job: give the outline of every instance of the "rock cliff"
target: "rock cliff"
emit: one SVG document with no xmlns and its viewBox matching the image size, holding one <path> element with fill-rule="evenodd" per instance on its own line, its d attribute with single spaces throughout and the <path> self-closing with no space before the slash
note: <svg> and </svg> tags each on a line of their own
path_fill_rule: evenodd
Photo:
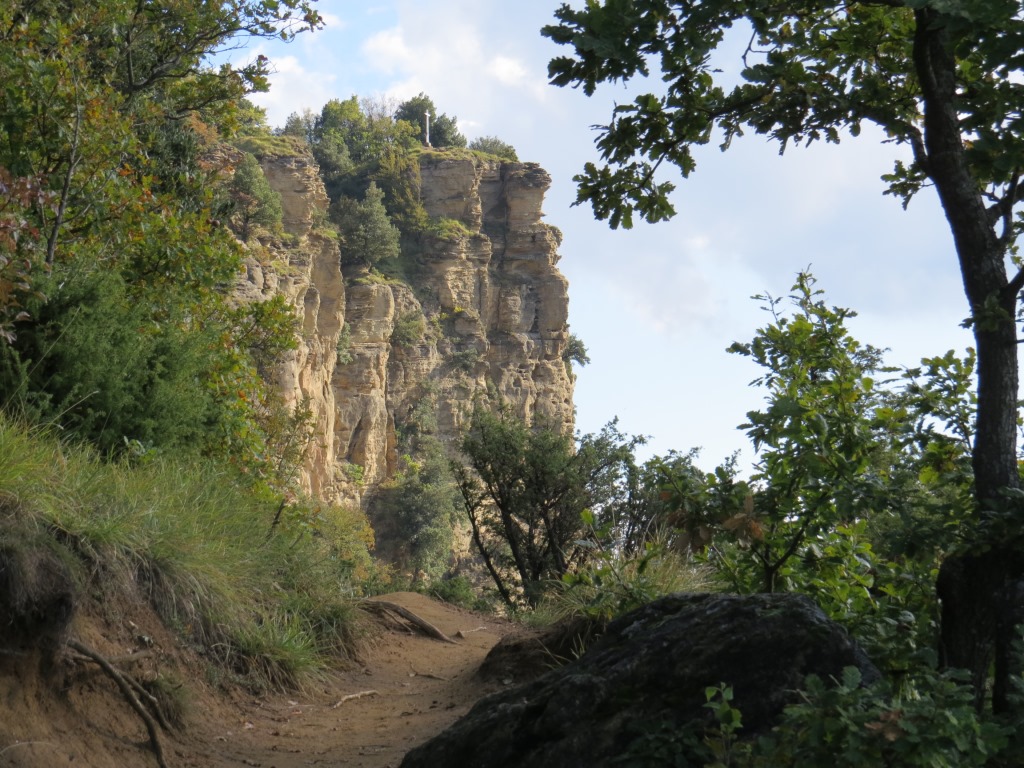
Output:
<svg viewBox="0 0 1024 768">
<path fill-rule="evenodd" d="M 426 408 L 436 418 L 438 438 L 453 443 L 477 399 L 492 405 L 502 401 L 529 422 L 541 419 L 571 430 L 573 422 L 573 375 L 564 357 L 567 346 L 567 282 L 557 269 L 560 232 L 542 221 L 542 202 L 551 179 L 540 166 L 429 152 L 420 156 L 421 201 L 442 235 L 425 235 L 403 258 L 406 274 L 402 281 L 342 265 L 339 242 L 323 224 L 328 201 L 314 161 L 308 156 L 265 156 L 261 160 L 267 180 L 283 197 L 285 245 L 269 259 L 250 259 L 240 294 L 252 301 L 283 293 L 302 319 L 300 343 L 272 376 L 289 405 L 305 404 L 313 414 L 314 434 L 300 478 L 304 490 L 328 502 L 353 503 L 397 470 L 399 434 Z"/>
</svg>

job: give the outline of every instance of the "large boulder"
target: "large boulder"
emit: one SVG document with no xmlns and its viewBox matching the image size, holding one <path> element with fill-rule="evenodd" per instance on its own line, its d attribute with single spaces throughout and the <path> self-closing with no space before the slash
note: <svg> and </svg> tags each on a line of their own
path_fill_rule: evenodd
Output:
<svg viewBox="0 0 1024 768">
<path fill-rule="evenodd" d="M 527 684 L 483 698 L 467 715 L 442 734 L 407 754 L 401 768 L 431 768 L 442 765 L 482 768 L 556 768 L 610 765 L 637 748 L 638 740 L 655 731 L 663 733 L 711 718 L 706 705 L 705 688 L 725 683 L 734 689 L 734 704 L 742 713 L 745 734 L 768 728 L 810 673 L 824 678 L 839 677 L 846 666 L 858 666 L 865 682 L 876 680 L 879 673 L 842 628 L 830 620 L 808 598 L 794 594 L 737 596 L 709 594 L 679 594 L 660 599 L 611 623 L 606 632 L 582 657 Z"/>
</svg>

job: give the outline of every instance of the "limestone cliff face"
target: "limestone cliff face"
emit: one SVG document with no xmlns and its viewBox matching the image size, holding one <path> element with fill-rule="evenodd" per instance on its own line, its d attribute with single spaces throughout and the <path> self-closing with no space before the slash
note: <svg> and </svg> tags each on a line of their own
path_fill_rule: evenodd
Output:
<svg viewBox="0 0 1024 768">
<path fill-rule="evenodd" d="M 306 403 L 314 415 L 315 431 L 302 476 L 304 489 L 327 502 L 358 502 L 365 491 L 392 475 L 398 466 L 398 434 L 424 405 L 434 412 L 440 439 L 455 442 L 477 399 L 490 404 L 505 402 L 529 422 L 540 419 L 571 429 L 573 422 L 573 376 L 563 358 L 567 343 L 567 282 L 557 269 L 560 231 L 542 222 L 542 201 L 551 179 L 537 164 L 489 161 L 428 152 L 421 160 L 421 199 L 429 215 L 444 225 L 437 229 L 451 235 L 426 237 L 407 260 L 410 272 L 406 283 L 339 266 L 339 243 L 317 226 L 328 203 L 313 160 L 307 157 L 263 158 L 266 178 L 282 196 L 285 229 L 290 244 L 272 264 L 250 263 L 242 293 L 253 299 L 283 293 L 303 320 L 300 344 L 275 374 L 276 384 L 290 404 Z"/>
</svg>

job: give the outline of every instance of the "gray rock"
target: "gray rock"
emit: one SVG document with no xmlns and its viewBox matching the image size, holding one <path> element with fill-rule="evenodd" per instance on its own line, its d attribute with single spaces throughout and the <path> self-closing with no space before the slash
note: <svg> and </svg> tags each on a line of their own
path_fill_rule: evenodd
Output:
<svg viewBox="0 0 1024 768">
<path fill-rule="evenodd" d="M 407 754 L 401 768 L 433 768 L 444 765 L 462 768 L 556 768 L 622 765 L 620 760 L 643 735 L 654 730 L 671 733 L 691 722 L 710 722 L 704 688 L 724 683 L 734 688 L 734 704 L 742 713 L 745 734 L 768 728 L 809 674 L 838 678 L 846 666 L 858 666 L 866 683 L 878 679 L 878 672 L 847 634 L 806 597 L 792 594 L 739 596 L 712 594 L 679 594 L 660 599 L 611 623 L 606 632 L 582 657 L 529 683 L 486 697 L 450 729 Z"/>
</svg>

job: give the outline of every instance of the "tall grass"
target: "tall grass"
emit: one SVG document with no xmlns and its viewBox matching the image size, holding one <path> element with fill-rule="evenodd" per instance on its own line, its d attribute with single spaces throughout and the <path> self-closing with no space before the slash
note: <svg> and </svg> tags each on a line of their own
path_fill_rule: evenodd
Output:
<svg viewBox="0 0 1024 768">
<path fill-rule="evenodd" d="M 553 584 L 529 620 L 532 625 L 553 627 L 554 644 L 573 647 L 575 654 L 582 653 L 604 630 L 611 620 L 663 596 L 678 592 L 707 592 L 720 590 L 708 568 L 694 563 L 686 556 L 660 542 L 653 542 L 642 552 L 627 556 L 608 551 L 599 551 L 585 567 Z"/>
<path fill-rule="evenodd" d="M 89 449 L 68 445 L 43 432 L 33 432 L 0 417 L 0 542 L 42 535 L 72 556 L 82 590 L 142 594 L 168 624 L 250 685 L 291 688 L 318 677 L 332 659 L 352 655 L 360 632 L 353 601 L 358 594 L 357 581 L 372 568 L 368 550 L 370 528 L 361 513 L 297 503 L 281 508 L 278 500 L 256 496 L 233 474 L 205 463 L 156 457 L 140 465 L 105 461 Z"/>
</svg>

